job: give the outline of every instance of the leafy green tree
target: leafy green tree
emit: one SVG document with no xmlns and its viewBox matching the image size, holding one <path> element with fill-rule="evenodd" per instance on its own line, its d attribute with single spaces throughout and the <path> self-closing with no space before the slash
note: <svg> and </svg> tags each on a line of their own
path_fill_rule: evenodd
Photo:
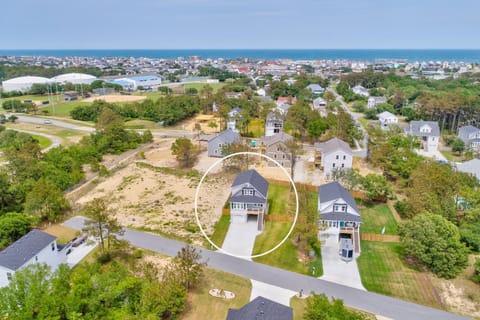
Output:
<svg viewBox="0 0 480 320">
<path fill-rule="evenodd" d="M 192 143 L 190 139 L 186 138 L 177 138 L 171 147 L 172 154 L 175 156 L 181 168 L 191 168 L 196 163 L 198 156 L 198 150 Z"/>
<path fill-rule="evenodd" d="M 475 260 L 474 269 L 474 273 L 473 280 L 477 282 L 478 283 L 480 283 L 480 258 L 478 258 Z"/>
<path fill-rule="evenodd" d="M 307 124 L 307 128 L 308 136 L 312 139 L 316 139 L 320 137 L 327 130 L 328 126 L 324 118 L 318 118 L 317 120 L 311 121 Z"/>
<path fill-rule="evenodd" d="M 405 248 L 405 254 L 416 259 L 419 264 L 424 266 L 440 277 L 449 279 L 457 276 L 467 265 L 467 249 L 464 244 L 460 241 L 460 234 L 457 227 L 442 216 L 428 213 L 418 215 L 400 227 L 401 238 Z"/>
<path fill-rule="evenodd" d="M 117 237 L 124 234 L 124 230 L 113 216 L 111 212 L 108 208 L 107 202 L 102 198 L 96 198 L 86 204 L 82 212 L 90 219 L 85 222 L 84 231 L 89 235 L 100 239 L 100 247 L 102 251 L 102 254 L 109 254 L 112 248 L 112 244 L 117 244 L 119 241 Z"/>
<path fill-rule="evenodd" d="M 42 178 L 33 185 L 33 189 L 27 194 L 25 201 L 25 212 L 40 221 L 46 220 L 51 221 L 55 221 L 62 216 L 64 212 L 70 208 L 70 206 L 60 189 L 44 178 Z"/>
<path fill-rule="evenodd" d="M 0 217 L 0 250 L 14 242 L 24 235 L 30 231 L 32 224 L 31 219 L 23 214 L 19 213 L 8 213 Z"/>
<path fill-rule="evenodd" d="M 332 175 L 331 173 L 332 180 L 339 182 L 345 188 L 350 191 L 357 189 L 357 188 L 362 182 L 362 177 L 359 172 L 358 169 L 348 168 L 342 169 L 344 168 L 336 168 L 332 170 Z"/>
<path fill-rule="evenodd" d="M 114 126 L 122 126 L 123 124 L 123 120 L 121 116 L 117 113 L 116 113 L 111 109 L 107 107 L 104 107 L 98 117 L 96 126 L 97 130 L 106 130 Z"/>
<path fill-rule="evenodd" d="M 201 262 L 202 257 L 196 248 L 187 245 L 180 250 L 177 254 L 173 261 L 173 266 L 180 278 L 180 282 L 188 289 L 195 287 L 198 283 L 203 275 L 206 264 L 207 263 Z"/>
<path fill-rule="evenodd" d="M 367 200 L 372 201 L 385 201 L 392 197 L 393 193 L 391 184 L 387 180 L 383 175 L 373 174 L 369 174 L 361 180 L 362 189 L 366 192 L 366 196 Z"/>
<path fill-rule="evenodd" d="M 313 294 L 306 299 L 307 304 L 303 318 L 305 320 L 318 320 L 323 319 L 334 320 L 361 320 L 366 319 L 363 315 L 349 310 L 345 307 L 342 300 L 333 298 L 331 302 L 325 294 Z"/>
<path fill-rule="evenodd" d="M 454 140 L 452 144 L 452 151 L 457 153 L 460 154 L 465 150 L 465 145 L 464 141 L 458 138 Z"/>
</svg>

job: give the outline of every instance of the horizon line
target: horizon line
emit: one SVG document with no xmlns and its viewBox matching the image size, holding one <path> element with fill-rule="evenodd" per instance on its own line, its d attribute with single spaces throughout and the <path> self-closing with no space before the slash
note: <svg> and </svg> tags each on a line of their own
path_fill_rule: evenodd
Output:
<svg viewBox="0 0 480 320">
<path fill-rule="evenodd" d="M 152 50 L 168 50 L 172 51 L 177 50 L 241 50 L 306 50 L 473 50 L 480 50 L 480 48 L 13 48 L 15 49 L 7 48 L 9 49 L 0 48 L 0 51 L 18 51 L 22 50 L 26 51 L 43 50 L 75 50 L 79 51 L 96 50 Z"/>
</svg>

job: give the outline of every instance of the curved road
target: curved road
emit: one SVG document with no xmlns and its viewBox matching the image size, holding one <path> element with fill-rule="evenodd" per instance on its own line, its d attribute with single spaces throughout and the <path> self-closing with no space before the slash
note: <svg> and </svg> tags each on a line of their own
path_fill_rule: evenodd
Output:
<svg viewBox="0 0 480 320">
<path fill-rule="evenodd" d="M 346 305 L 362 310 L 394 319 L 423 320 L 427 319 L 444 320 L 469 319 L 462 316 L 386 296 L 349 287 L 318 279 L 258 263 L 234 257 L 202 248 L 197 248 L 210 267 L 283 288 L 298 292 L 302 289 L 306 292 L 316 292 L 343 299 Z M 134 246 L 171 256 L 175 256 L 186 244 L 182 242 L 168 239 L 152 234 L 129 229 L 125 229 L 125 234 L 121 237 L 128 241 Z M 64 225 L 78 230 L 82 229 L 85 218 L 78 216 L 65 221 Z"/>
<path fill-rule="evenodd" d="M 46 152 L 53 148 L 57 147 L 62 143 L 62 139 L 56 136 L 51 135 L 39 132 L 33 131 L 24 130 L 20 129 L 12 128 L 8 128 L 8 130 L 13 130 L 19 132 L 27 133 L 27 134 L 40 136 L 44 137 L 48 139 L 52 142 L 52 144 L 46 148 L 42 149 L 42 152 Z"/>
</svg>

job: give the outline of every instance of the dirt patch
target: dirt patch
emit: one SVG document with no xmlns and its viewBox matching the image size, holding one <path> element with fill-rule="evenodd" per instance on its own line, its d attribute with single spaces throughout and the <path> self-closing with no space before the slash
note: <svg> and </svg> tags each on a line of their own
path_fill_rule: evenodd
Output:
<svg viewBox="0 0 480 320">
<path fill-rule="evenodd" d="M 176 236 L 200 246 L 203 242 L 203 238 L 195 221 L 194 212 L 194 197 L 200 178 L 200 173 L 188 173 L 172 167 L 177 164 L 170 151 L 172 139 L 159 142 L 154 149 L 145 152 L 145 159 L 133 163 L 117 171 L 110 177 L 104 179 L 85 195 L 76 200 L 78 204 L 83 205 L 94 198 L 103 197 L 109 200 L 109 205 L 121 225 Z M 223 206 L 229 195 L 232 178 L 223 175 L 209 177 L 202 186 L 199 195 L 199 209 L 202 226 L 208 234 L 212 234 L 214 223 L 219 219 Z M 113 160 L 106 158 L 107 162 Z"/>
<path fill-rule="evenodd" d="M 354 169 L 358 169 L 360 174 L 360 175 L 365 176 L 369 174 L 382 174 L 382 172 L 378 169 L 377 168 L 373 168 L 366 160 L 366 159 L 355 157 L 353 157 L 352 166 Z"/>
<path fill-rule="evenodd" d="M 130 102 L 143 100 L 147 98 L 146 96 L 126 95 L 102 95 L 104 96 L 100 96 L 92 97 L 82 100 L 82 102 L 92 102 L 96 100 L 104 100 L 104 101 L 109 103 L 124 102 Z"/>
<path fill-rule="evenodd" d="M 441 291 L 441 297 L 445 304 L 450 308 L 456 312 L 471 316 L 478 318 L 480 317 L 480 305 L 474 301 L 474 297 L 470 296 L 473 294 L 467 294 L 464 288 L 458 287 L 452 282 L 442 282 L 440 286 Z"/>
</svg>

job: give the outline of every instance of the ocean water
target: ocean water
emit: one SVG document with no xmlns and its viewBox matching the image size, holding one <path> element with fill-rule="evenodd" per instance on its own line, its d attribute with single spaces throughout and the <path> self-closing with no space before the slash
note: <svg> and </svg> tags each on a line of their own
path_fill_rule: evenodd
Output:
<svg viewBox="0 0 480 320">
<path fill-rule="evenodd" d="M 4 50 L 0 50 L 0 55 L 29 56 L 50 56 L 63 57 L 70 56 L 93 57 L 139 57 L 173 59 L 180 57 L 199 56 L 203 58 L 223 58 L 227 59 L 246 58 L 273 60 L 282 59 L 305 60 L 319 60 L 323 59 L 334 60 L 341 59 L 363 61 L 372 61 L 376 59 L 406 59 L 411 62 L 416 61 L 447 61 L 480 62 L 480 49 L 406 49 L 264 49 L 179 49 L 157 50 L 128 49 L 114 50 L 101 49 L 89 50 Z"/>
</svg>

